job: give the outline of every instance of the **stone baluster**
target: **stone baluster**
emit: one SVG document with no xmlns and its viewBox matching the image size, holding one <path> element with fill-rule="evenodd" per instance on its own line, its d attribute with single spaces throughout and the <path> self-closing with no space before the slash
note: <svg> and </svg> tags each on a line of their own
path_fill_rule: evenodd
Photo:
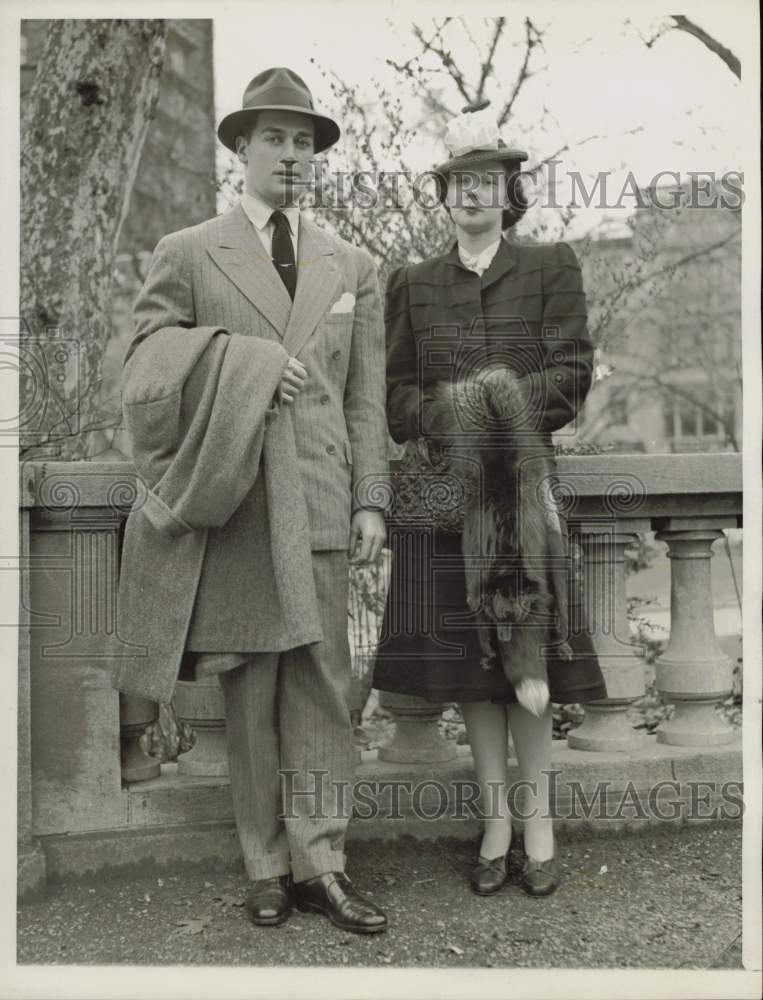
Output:
<svg viewBox="0 0 763 1000">
<path fill-rule="evenodd" d="M 625 584 L 625 550 L 635 542 L 637 532 L 649 530 L 650 521 L 642 518 L 579 522 L 571 531 L 573 538 L 583 549 L 584 557 L 581 605 L 571 604 L 570 626 L 574 631 L 581 627 L 590 630 L 609 696 L 599 701 L 584 703 L 585 718 L 582 724 L 568 734 L 567 743 L 570 748 L 591 751 L 629 751 L 644 746 L 645 735 L 633 728 L 627 716 L 628 707 L 645 692 L 644 664 L 632 642 L 628 623 Z"/>
<path fill-rule="evenodd" d="M 392 692 L 381 692 L 381 703 L 391 714 L 395 723 L 395 732 L 391 742 L 378 749 L 378 759 L 398 763 L 439 763 L 454 759 L 457 753 L 455 740 L 447 740 L 441 735 L 438 724 L 445 706 L 420 697 Z"/>
<path fill-rule="evenodd" d="M 175 688 L 174 703 L 178 722 L 187 724 L 194 730 L 196 738 L 192 748 L 178 757 L 178 774 L 202 776 L 225 776 L 229 774 L 228 765 L 224 701 L 223 693 L 217 675 L 211 675 L 192 682 L 178 681 Z"/>
<path fill-rule="evenodd" d="M 141 738 L 149 725 L 157 721 L 159 716 L 159 707 L 157 703 L 130 695 L 120 694 L 120 753 L 122 780 L 127 783 L 134 783 L 159 777 L 161 772 L 160 760 L 145 753 L 141 744 Z"/>
<path fill-rule="evenodd" d="M 111 682 L 109 668 L 115 658 L 133 651 L 120 640 L 116 630 L 116 605 L 119 531 L 123 520 L 122 501 L 136 492 L 130 478 L 117 466 L 115 476 L 86 463 L 26 463 L 21 470 L 26 505 L 30 506 L 29 563 L 31 738 L 34 790 L 33 830 L 37 836 L 116 828 L 124 823 L 127 806 L 122 791 L 122 776 L 120 764 L 119 697 Z"/>
<path fill-rule="evenodd" d="M 732 691 L 733 664 L 720 648 L 714 626 L 711 574 L 711 544 L 722 535 L 721 528 L 736 527 L 736 518 L 668 518 L 660 522 L 657 537 L 668 544 L 671 569 L 671 625 L 669 643 L 656 663 L 656 685 L 661 694 L 674 705 L 674 715 L 660 725 L 657 732 L 657 742 L 687 746 L 722 745 L 737 739 L 737 731 L 715 711 L 715 705 Z"/>
</svg>

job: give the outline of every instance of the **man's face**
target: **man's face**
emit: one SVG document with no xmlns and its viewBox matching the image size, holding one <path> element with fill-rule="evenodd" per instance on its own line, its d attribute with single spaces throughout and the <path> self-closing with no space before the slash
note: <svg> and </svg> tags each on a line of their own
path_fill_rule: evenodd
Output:
<svg viewBox="0 0 763 1000">
<path fill-rule="evenodd" d="M 450 175 L 445 203 L 450 210 L 451 217 L 456 225 L 469 232 L 478 233 L 494 228 L 500 222 L 503 210 L 507 207 L 506 175 L 502 163 L 498 161 L 487 161 L 479 166 Z"/>
<path fill-rule="evenodd" d="M 243 136 L 237 137 L 237 153 L 245 168 L 245 190 L 276 209 L 292 204 L 305 192 L 313 177 L 311 161 L 314 154 L 314 125 L 311 116 L 289 111 L 263 111 L 258 113 L 256 123 L 248 142 Z"/>
</svg>

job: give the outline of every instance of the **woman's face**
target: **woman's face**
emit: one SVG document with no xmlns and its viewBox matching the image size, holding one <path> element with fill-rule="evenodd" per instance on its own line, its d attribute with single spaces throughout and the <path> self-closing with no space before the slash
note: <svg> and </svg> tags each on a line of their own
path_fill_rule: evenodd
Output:
<svg viewBox="0 0 763 1000">
<path fill-rule="evenodd" d="M 502 214 L 508 203 L 506 186 L 506 175 L 503 164 L 499 161 L 486 161 L 476 167 L 450 174 L 448 178 L 448 186 L 445 204 L 449 208 L 452 219 L 457 226 L 471 233 L 477 233 L 500 227 Z"/>
</svg>

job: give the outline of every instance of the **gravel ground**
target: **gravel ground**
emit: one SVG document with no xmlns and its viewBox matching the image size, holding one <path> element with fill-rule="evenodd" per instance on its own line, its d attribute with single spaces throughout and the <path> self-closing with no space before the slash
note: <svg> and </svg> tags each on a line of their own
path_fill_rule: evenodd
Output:
<svg viewBox="0 0 763 1000">
<path fill-rule="evenodd" d="M 257 928 L 248 921 L 242 902 L 246 884 L 243 868 L 214 872 L 185 868 L 141 877 L 59 883 L 51 887 L 47 900 L 18 909 L 17 963 L 22 964 L 67 964 L 444 967 L 479 968 L 741 968 L 741 825 L 729 823 L 560 840 L 563 881 L 555 895 L 544 899 L 530 899 L 513 883 L 492 897 L 480 898 L 471 893 L 466 882 L 478 845 L 453 839 L 421 843 L 408 836 L 394 843 L 352 843 L 348 872 L 358 886 L 387 911 L 391 924 L 386 934 L 363 936 L 341 932 L 320 915 L 295 913 L 281 928 Z"/>
</svg>

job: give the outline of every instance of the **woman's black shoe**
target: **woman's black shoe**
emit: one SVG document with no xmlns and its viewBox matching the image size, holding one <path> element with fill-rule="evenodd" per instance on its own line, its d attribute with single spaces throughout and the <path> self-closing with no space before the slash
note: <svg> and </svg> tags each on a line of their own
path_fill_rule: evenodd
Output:
<svg viewBox="0 0 763 1000">
<path fill-rule="evenodd" d="M 269 926 L 281 924 L 289 917 L 292 907 L 291 875 L 282 875 L 254 881 L 248 891 L 245 902 L 245 907 L 253 923 L 260 926 Z"/>
<path fill-rule="evenodd" d="M 560 875 L 560 866 L 558 854 L 555 853 L 552 858 L 542 861 L 537 861 L 527 855 L 520 879 L 520 885 L 528 895 L 538 897 L 550 895 L 557 889 Z"/>
<path fill-rule="evenodd" d="M 508 879 L 508 863 L 510 847 L 506 854 L 493 859 L 488 859 L 480 855 L 470 877 L 470 884 L 473 891 L 479 895 L 490 895 L 501 889 Z"/>
<path fill-rule="evenodd" d="M 516 872 L 522 865 L 524 857 L 522 836 L 513 828 L 511 836 L 510 844 L 505 856 L 500 856 L 494 859 L 488 859 L 480 855 L 470 877 L 470 884 L 474 892 L 480 895 L 489 895 L 498 891 L 509 879 L 513 875 L 516 879 Z"/>
</svg>

